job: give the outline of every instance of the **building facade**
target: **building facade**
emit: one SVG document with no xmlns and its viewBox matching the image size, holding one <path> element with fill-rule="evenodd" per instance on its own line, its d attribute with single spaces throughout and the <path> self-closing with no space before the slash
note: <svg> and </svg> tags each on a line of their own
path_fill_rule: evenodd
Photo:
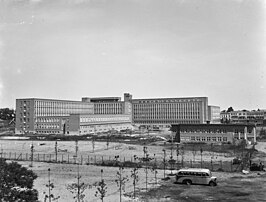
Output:
<svg viewBox="0 0 266 202">
<path fill-rule="evenodd" d="M 229 112 L 223 111 L 220 113 L 220 119 L 222 123 L 253 123 L 258 125 L 262 125 L 265 122 L 266 118 L 266 110 L 250 110 L 252 111 L 244 110 L 236 110 L 238 111 L 233 111 Z"/>
<path fill-rule="evenodd" d="M 228 142 L 232 143 L 236 140 L 239 140 L 244 139 L 251 142 L 256 142 L 256 126 L 253 124 L 182 124 L 178 125 L 172 125 L 171 130 L 173 133 L 174 131 L 175 140 L 178 142 L 195 142 L 216 143 Z"/>
<path fill-rule="evenodd" d="M 205 123 L 208 119 L 208 97 L 192 97 L 190 98 L 166 98 L 144 99 L 132 99 L 132 115 L 134 124 L 150 126 L 157 126 L 161 127 L 168 126 L 179 123 L 183 124 L 187 123 L 188 124 L 198 124 Z"/>
<path fill-rule="evenodd" d="M 69 120 L 69 134 L 72 135 L 78 135 L 93 134 L 106 132 L 113 131 L 118 131 L 130 129 L 131 130 L 133 129 L 132 124 L 131 115 L 127 114 L 104 115 L 94 114 L 71 114 Z"/>
<path fill-rule="evenodd" d="M 106 98 L 90 99 L 82 99 L 82 101 L 74 101 L 62 100 L 48 99 L 29 98 L 25 99 L 16 99 L 16 121 L 15 134 L 68 134 L 74 130 L 69 126 L 73 126 L 71 115 L 78 114 L 81 116 L 83 114 L 94 116 L 98 115 L 102 115 L 101 119 L 102 121 L 105 116 L 109 118 L 113 116 L 111 125 L 113 124 L 116 126 L 120 123 L 120 127 L 113 127 L 117 129 L 122 128 L 120 129 L 128 128 L 128 122 L 126 123 L 121 122 L 121 117 L 117 117 L 116 115 L 125 115 L 129 117 L 130 122 L 132 122 L 131 115 L 131 104 L 128 102 L 124 102 L 117 100 L 111 100 Z M 96 130 L 93 131 L 98 132 L 97 128 L 99 128 L 100 121 L 98 121 L 95 125 Z M 107 124 L 103 121 L 102 126 Z M 121 125 L 125 124 L 125 127 Z"/>
<path fill-rule="evenodd" d="M 208 106 L 208 121 L 211 123 L 220 123 L 220 107 L 218 106 Z"/>
<path fill-rule="evenodd" d="M 93 104 L 84 102 L 76 101 L 62 100 L 48 99 L 29 98 L 25 99 L 16 99 L 16 122 L 15 133 L 18 134 L 32 133 L 47 134 L 65 134 L 67 129 L 67 124 L 69 120 L 69 115 L 72 113 L 84 113 L 93 114 Z"/>
<path fill-rule="evenodd" d="M 127 129 L 129 122 L 121 122 L 120 117 L 127 116 L 131 123 L 137 126 L 144 126 L 148 128 L 152 127 L 157 128 L 170 128 L 171 124 L 202 124 L 207 122 L 214 123 L 218 112 L 220 108 L 215 106 L 208 106 L 208 97 L 172 98 L 133 99 L 131 94 L 125 93 L 123 102 L 120 97 L 99 97 L 97 98 L 83 97 L 81 101 L 56 100 L 52 99 L 39 99 L 35 98 L 19 99 L 16 100 L 16 134 L 24 134 L 28 133 L 41 134 L 68 134 L 73 133 L 80 134 L 84 134 L 86 130 L 82 130 L 87 127 L 87 132 L 90 133 L 93 131 L 98 132 L 97 128 L 102 128 L 102 131 L 106 131 L 110 124 L 116 128 L 117 124 L 121 126 L 117 127 L 121 129 Z M 83 127 L 82 116 L 86 116 L 93 118 L 99 115 L 98 120 L 104 120 L 104 117 L 112 117 L 112 123 L 107 123 L 104 121 L 99 121 L 96 123 L 87 123 L 88 126 Z M 81 120 L 78 122 L 73 117 Z M 79 127 L 75 124 L 80 123 Z"/>
</svg>

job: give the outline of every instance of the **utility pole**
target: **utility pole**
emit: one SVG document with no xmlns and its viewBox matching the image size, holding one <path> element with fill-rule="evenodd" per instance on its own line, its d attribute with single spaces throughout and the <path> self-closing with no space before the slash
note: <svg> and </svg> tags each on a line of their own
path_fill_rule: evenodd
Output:
<svg viewBox="0 0 266 202">
<path fill-rule="evenodd" d="M 30 167 L 34 166 L 33 165 L 33 154 L 34 150 L 33 141 L 30 147 L 31 151 L 31 162 Z"/>
<path fill-rule="evenodd" d="M 165 175 L 166 161 L 166 150 L 165 149 L 161 150 L 164 152 L 164 156 L 163 160 L 164 164 L 164 177 L 165 179 Z"/>
<path fill-rule="evenodd" d="M 200 150 L 201 154 L 201 169 L 202 167 L 202 155 L 203 151 L 202 146 Z"/>
<path fill-rule="evenodd" d="M 80 177 L 81 179 L 79 172 L 79 162 L 78 164 L 77 167 L 78 165 L 78 170 L 77 183 L 78 190 L 77 191 L 77 196 L 78 202 L 80 202 Z"/>
<path fill-rule="evenodd" d="M 58 153 L 57 144 L 57 140 L 55 143 L 55 160 L 57 163 L 57 151 Z"/>
<path fill-rule="evenodd" d="M 177 163 L 177 171 L 178 169 L 178 163 L 179 149 L 179 144 L 177 144 L 176 154 L 177 156 L 176 165 Z"/>
<path fill-rule="evenodd" d="M 75 155 L 77 158 L 78 152 L 78 140 L 75 140 Z"/>
<path fill-rule="evenodd" d="M 49 202 L 51 202 L 51 189 L 50 176 L 50 168 L 48 168 L 48 196 Z"/>
</svg>

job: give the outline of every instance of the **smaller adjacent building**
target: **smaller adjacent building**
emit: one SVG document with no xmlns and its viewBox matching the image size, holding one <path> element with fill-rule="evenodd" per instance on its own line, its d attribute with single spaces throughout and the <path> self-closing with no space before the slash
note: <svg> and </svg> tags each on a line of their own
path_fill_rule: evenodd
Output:
<svg viewBox="0 0 266 202">
<path fill-rule="evenodd" d="M 71 114 L 69 118 L 69 125 L 68 132 L 69 130 L 69 135 L 80 135 L 93 134 L 106 132 L 113 131 L 119 131 L 128 129 L 132 130 L 133 128 L 132 124 L 131 123 L 131 115 L 129 114 L 104 115 L 94 114 Z"/>
<path fill-rule="evenodd" d="M 178 125 L 172 125 L 171 130 L 175 135 L 175 140 L 178 142 L 194 142 L 217 143 L 228 142 L 232 143 L 236 140 L 244 139 L 248 141 L 255 142 L 256 142 L 256 126 L 253 124 L 180 124 Z"/>
<path fill-rule="evenodd" d="M 208 106 L 208 121 L 211 123 L 220 123 L 220 107 L 218 106 Z"/>
</svg>

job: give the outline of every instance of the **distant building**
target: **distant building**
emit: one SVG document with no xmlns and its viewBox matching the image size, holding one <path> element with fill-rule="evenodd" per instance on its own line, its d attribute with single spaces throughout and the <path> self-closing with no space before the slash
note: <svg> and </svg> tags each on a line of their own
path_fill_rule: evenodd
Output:
<svg viewBox="0 0 266 202">
<path fill-rule="evenodd" d="M 220 107 L 218 106 L 208 106 L 208 121 L 211 123 L 220 123 Z"/>
<path fill-rule="evenodd" d="M 171 126 L 171 131 L 174 132 L 175 136 L 175 140 L 178 142 L 195 142 L 216 143 L 229 142 L 233 143 L 235 139 L 236 140 L 244 139 L 251 142 L 256 142 L 256 126 L 253 124 L 181 124 L 175 125 L 175 124 Z"/>
<path fill-rule="evenodd" d="M 220 118 L 222 123 L 253 123 L 258 125 L 262 125 L 265 121 L 263 120 L 266 120 L 266 110 L 254 110 L 250 111 L 246 110 L 236 110 L 238 111 L 233 111 L 229 112 L 223 111 L 220 113 Z"/>
</svg>

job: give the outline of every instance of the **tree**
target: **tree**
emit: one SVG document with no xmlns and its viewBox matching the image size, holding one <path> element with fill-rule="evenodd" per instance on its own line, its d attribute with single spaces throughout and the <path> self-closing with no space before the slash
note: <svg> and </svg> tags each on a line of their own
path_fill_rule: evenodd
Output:
<svg viewBox="0 0 266 202">
<path fill-rule="evenodd" d="M 131 178 L 133 178 L 133 189 L 134 187 L 133 192 L 133 196 L 135 199 L 136 191 L 136 185 L 139 180 L 138 171 L 138 167 L 136 163 L 135 166 L 131 171 Z M 134 161 L 135 163 L 138 158 L 135 154 L 134 156 Z"/>
<path fill-rule="evenodd" d="M 97 183 L 96 182 L 97 190 L 95 194 L 95 196 L 100 198 L 102 202 L 103 202 L 107 192 L 107 186 L 105 182 L 104 181 L 103 176 L 102 178 L 103 170 L 101 170 L 101 181 Z"/>
<path fill-rule="evenodd" d="M 122 191 L 125 191 L 125 185 L 128 180 L 128 176 L 124 176 L 124 169 L 121 165 L 119 168 L 119 171 L 117 171 L 117 176 L 116 174 L 117 179 L 114 181 L 116 182 L 118 187 L 119 187 L 120 198 L 120 202 L 122 201 L 121 195 L 122 197 Z"/>
<path fill-rule="evenodd" d="M 42 193 L 45 195 L 44 200 L 44 202 L 46 202 L 48 198 L 48 202 L 55 201 L 59 199 L 61 197 L 59 196 L 55 197 L 52 193 L 52 191 L 54 188 L 55 187 L 53 183 L 51 183 L 50 175 L 50 171 L 51 171 L 49 167 L 48 170 L 48 184 L 46 184 L 46 186 L 48 189 L 48 193 L 44 192 Z"/>
<path fill-rule="evenodd" d="M 234 111 L 233 107 L 229 107 L 227 110 L 227 112 L 231 112 Z"/>
<path fill-rule="evenodd" d="M 5 202 L 10 202 L 14 201 L 18 202 L 22 202 L 26 201 L 31 202 L 37 202 L 38 200 L 38 191 L 35 189 L 33 189 L 33 183 L 37 176 L 33 171 L 21 166 L 21 165 L 15 162 L 9 163 L 8 163 L 3 159 L 0 158 L 0 201 Z"/>
<path fill-rule="evenodd" d="M 11 119 L 15 118 L 15 113 L 13 109 L 6 108 L 2 108 L 1 110 L 0 108 L 0 119 L 7 120 L 13 120 Z"/>
<path fill-rule="evenodd" d="M 89 184 L 85 184 L 84 182 L 81 183 L 80 181 L 81 177 L 79 171 L 79 164 L 78 164 L 77 179 L 77 183 L 74 183 L 67 185 L 67 190 L 69 190 L 74 196 L 75 202 L 84 202 L 84 200 L 85 196 L 84 191 L 88 188 Z"/>
</svg>

